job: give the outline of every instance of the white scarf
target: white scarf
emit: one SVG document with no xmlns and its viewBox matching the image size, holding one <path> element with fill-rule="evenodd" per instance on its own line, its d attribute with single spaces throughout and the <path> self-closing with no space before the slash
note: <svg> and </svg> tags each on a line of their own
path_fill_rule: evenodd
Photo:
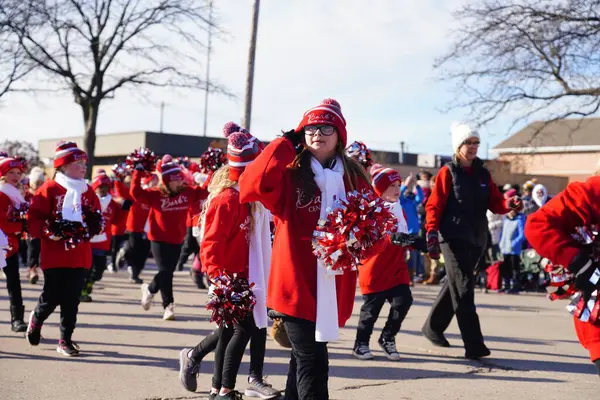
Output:
<svg viewBox="0 0 600 400">
<path fill-rule="evenodd" d="M 4 268 L 7 265 L 5 260 L 8 249 L 8 245 L 9 245 L 7 236 L 4 233 L 0 228 L 0 268 Z"/>
<path fill-rule="evenodd" d="M 328 270 L 322 260 L 317 259 L 317 301 L 316 323 L 315 340 L 318 342 L 328 342 L 337 340 L 339 338 L 338 315 L 336 291 L 336 282 L 335 278 L 336 272 Z M 346 200 L 346 192 L 344 182 L 344 170 L 342 161 L 338 156 L 332 169 L 325 168 L 313 157 L 311 160 L 311 168 L 314 174 L 316 184 L 321 192 L 321 198 L 320 219 L 326 219 L 329 210 L 333 209 L 336 200 Z"/>
<path fill-rule="evenodd" d="M 548 196 L 547 190 L 544 185 L 539 184 L 534 187 L 532 194 L 532 198 L 536 204 L 540 207 L 541 207 L 547 202 Z M 543 192 L 542 196 L 539 196 L 538 193 L 539 190 L 542 190 Z"/>
<path fill-rule="evenodd" d="M 101 210 L 103 214 L 105 213 L 113 197 L 109 194 L 105 195 L 107 196 L 102 197 L 98 196 L 101 206 Z M 108 227 L 109 226 L 105 226 L 105 228 L 103 232 L 93 237 L 90 241 L 92 243 L 99 243 L 104 242 L 107 240 L 107 236 L 105 231 Z"/>
<path fill-rule="evenodd" d="M 272 248 L 271 246 L 270 223 L 271 215 L 260 202 L 256 202 L 252 218 L 252 231 L 250 235 L 249 250 L 249 282 L 254 283 L 252 290 L 256 299 L 256 303 L 253 310 L 253 314 L 256 326 L 261 329 L 268 327 L 266 298 L 267 284 L 270 271 L 270 265 Z"/>
<path fill-rule="evenodd" d="M 397 220 L 397 232 L 402 233 L 408 233 L 408 229 L 403 210 L 399 201 L 391 203 L 386 201 L 385 205 L 389 207 L 389 210 L 393 213 Z"/>
<path fill-rule="evenodd" d="M 4 182 L 0 182 L 0 191 L 10 198 L 15 208 L 20 208 L 20 204 L 25 203 L 25 200 L 23 196 L 17 188 L 11 184 Z"/>
<path fill-rule="evenodd" d="M 82 196 L 88 189 L 88 185 L 84 179 L 73 179 L 68 177 L 61 172 L 57 172 L 55 179 L 55 181 L 67 191 L 63 201 L 62 210 L 62 215 L 63 219 L 76 222 L 83 222 L 82 215 Z"/>
</svg>

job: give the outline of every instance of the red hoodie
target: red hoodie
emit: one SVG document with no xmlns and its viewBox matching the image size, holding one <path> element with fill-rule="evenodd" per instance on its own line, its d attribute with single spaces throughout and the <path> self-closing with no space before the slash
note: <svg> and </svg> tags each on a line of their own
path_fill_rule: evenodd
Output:
<svg viewBox="0 0 600 400">
<path fill-rule="evenodd" d="M 21 236 L 21 232 L 23 229 L 23 224 L 20 222 L 14 222 L 10 221 L 10 217 L 13 212 L 14 208 L 12 201 L 6 194 L 0 192 L 0 228 L 8 238 L 9 248 L 6 254 L 6 259 L 19 251 L 19 240 Z"/>
<path fill-rule="evenodd" d="M 589 178 L 585 183 L 576 182 L 569 184 L 566 189 L 528 217 L 525 228 L 525 235 L 532 247 L 543 257 L 547 258 L 557 265 L 568 266 L 580 250 L 581 244 L 572 238 L 571 234 L 575 232 L 575 227 L 594 224 L 600 224 L 600 176 Z M 600 327 L 574 318 L 575 327 L 581 344 L 589 351 L 592 361 L 600 358 Z"/>
<path fill-rule="evenodd" d="M 382 292 L 402 284 L 409 284 L 410 280 L 408 268 L 406 261 L 406 254 L 407 248 L 392 244 L 391 240 L 387 237 L 383 250 L 372 257 L 362 261 L 363 265 L 359 267 L 359 284 L 362 295 L 374 293 Z"/>
<path fill-rule="evenodd" d="M 121 217 L 121 206 L 112 198 L 109 204 L 103 214 L 105 222 L 105 228 L 104 232 L 107 238 L 105 241 L 99 242 L 91 242 L 92 249 L 98 249 L 106 251 L 109 251 L 111 246 L 112 232 L 114 227 L 115 222 L 119 223 L 118 222 Z"/>
<path fill-rule="evenodd" d="M 132 181 L 130 192 L 135 201 L 145 204 L 150 207 L 148 238 L 153 241 L 174 244 L 181 244 L 184 240 L 186 233 L 186 217 L 191 203 L 200 201 L 206 198 L 208 193 L 205 189 L 197 187 L 193 188 L 188 187 L 182 192 L 174 196 L 167 196 L 158 189 L 146 190 L 142 188 L 141 179 L 144 173 L 141 171 L 134 171 Z"/>
<path fill-rule="evenodd" d="M 239 192 L 235 189 L 229 187 L 212 199 L 206 213 L 205 229 L 200 252 L 201 263 L 211 278 L 219 276 L 221 272 L 236 273 L 247 278 L 249 265 L 249 250 L 250 206 L 246 204 L 241 204 Z"/>
<path fill-rule="evenodd" d="M 321 194 L 317 187 L 312 197 L 305 195 L 303 189 L 303 183 L 298 170 L 288 168 L 296 156 L 295 150 L 289 139 L 279 138 L 270 143 L 252 163 L 247 166 L 240 179 L 240 194 L 242 202 L 260 201 L 274 216 L 276 229 L 267 295 L 267 306 L 279 312 L 295 317 L 316 322 L 317 260 L 313 253 L 312 237 L 320 216 L 321 204 Z M 336 283 L 338 314 L 338 324 L 341 328 L 351 316 L 356 290 L 356 273 L 348 271 L 336 277 Z M 359 190 L 370 189 L 369 183 L 362 180 L 357 185 Z M 349 190 L 348 182 L 345 189 Z"/>
<path fill-rule="evenodd" d="M 125 210 L 121 209 L 123 201 L 132 201 L 132 199 L 128 189 L 123 182 L 118 180 L 114 180 L 113 187 L 113 196 L 119 205 L 120 211 L 113 221 L 113 223 L 111 226 L 111 236 L 117 236 L 124 235 L 126 228 L 127 221 L 129 213 L 129 210 Z"/>
<path fill-rule="evenodd" d="M 90 242 L 85 242 L 78 245 L 73 249 L 65 250 L 65 242 L 60 240 L 56 241 L 50 239 L 42 232 L 46 222 L 55 218 L 54 212 L 61 209 L 66 189 L 53 180 L 48 180 L 36 191 L 29 209 L 28 218 L 29 234 L 34 238 L 41 238 L 41 253 L 40 266 L 42 270 L 53 268 L 82 268 L 89 269 L 92 263 L 91 246 Z M 88 186 L 88 190 L 82 195 L 82 206 L 90 206 L 95 210 L 100 210 L 100 203 L 98 198 L 93 189 Z"/>
</svg>

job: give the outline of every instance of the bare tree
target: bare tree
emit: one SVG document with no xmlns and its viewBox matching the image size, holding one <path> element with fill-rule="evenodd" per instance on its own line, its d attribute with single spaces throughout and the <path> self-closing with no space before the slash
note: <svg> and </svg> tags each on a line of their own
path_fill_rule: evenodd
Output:
<svg viewBox="0 0 600 400">
<path fill-rule="evenodd" d="M 443 80 L 453 82 L 456 96 L 449 108 L 466 108 L 470 122 L 482 125 L 494 120 L 500 116 L 512 118 L 514 124 L 536 117 L 550 122 L 569 117 L 584 117 L 596 113 L 600 107 L 600 0 L 483 0 L 474 1 L 458 10 L 454 15 L 460 27 L 453 33 L 454 42 L 449 52 L 435 62 L 435 67 Z M 539 124 L 541 130 L 545 124 Z"/>
<path fill-rule="evenodd" d="M 18 19 L 17 11 L 13 9 L 8 9 L 7 12 L 0 15 L 0 98 L 12 88 L 14 83 L 32 71 L 31 64 L 26 62 L 26 58 L 23 51 L 19 47 L 15 36 L 9 26 L 10 21 L 14 21 Z M 7 0 L 0 0 L 0 9 L 4 6 Z"/>
<path fill-rule="evenodd" d="M 13 23 L 9 21 L 8 26 L 17 37 L 20 48 L 56 87 L 69 90 L 82 111 L 84 126 L 84 145 L 89 158 L 90 166 L 94 164 L 97 123 L 103 99 L 114 97 L 116 92 L 123 88 L 139 91 L 149 87 L 161 87 L 223 91 L 220 87 L 204 82 L 200 59 L 205 47 L 199 37 L 205 37 L 204 32 L 212 22 L 208 18 L 208 6 L 203 0 L 5 0 L 12 4 L 0 8 L 0 15 L 4 15 L 12 9 L 18 9 L 24 16 L 23 20 Z"/>
<path fill-rule="evenodd" d="M 32 143 L 26 141 L 14 140 L 6 140 L 0 143 L 0 152 L 6 152 L 10 156 L 19 156 L 24 157 L 27 161 L 29 167 L 38 166 L 44 166 L 44 163 L 40 160 L 38 151 Z"/>
</svg>

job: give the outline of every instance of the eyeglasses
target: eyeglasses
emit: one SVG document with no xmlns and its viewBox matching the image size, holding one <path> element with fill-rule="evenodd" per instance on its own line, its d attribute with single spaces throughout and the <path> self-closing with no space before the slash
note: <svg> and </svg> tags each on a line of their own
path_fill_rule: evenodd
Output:
<svg viewBox="0 0 600 400">
<path fill-rule="evenodd" d="M 472 146 L 470 145 L 474 146 L 478 146 L 480 145 L 480 141 L 474 141 L 466 140 L 462 143 L 465 145 Z"/>
<path fill-rule="evenodd" d="M 305 134 L 311 136 L 315 135 L 317 131 L 320 131 L 322 135 L 326 136 L 330 136 L 334 133 L 335 129 L 333 126 L 329 125 L 309 125 L 304 128 L 304 130 Z"/>
</svg>

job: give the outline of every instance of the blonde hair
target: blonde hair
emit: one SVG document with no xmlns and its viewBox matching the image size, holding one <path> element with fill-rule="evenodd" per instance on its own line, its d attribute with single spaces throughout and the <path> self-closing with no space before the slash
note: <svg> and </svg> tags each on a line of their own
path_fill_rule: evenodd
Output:
<svg viewBox="0 0 600 400">
<path fill-rule="evenodd" d="M 209 195 L 203 204 L 200 219 L 200 234 L 199 241 L 201 241 L 204 235 L 205 222 L 206 218 L 206 213 L 212 201 L 215 197 L 226 189 L 235 187 L 238 183 L 229 179 L 229 165 L 224 165 L 212 175 L 208 188 Z M 252 229 L 253 223 L 253 212 L 256 206 L 255 203 L 249 203 L 250 207 L 250 230 Z"/>
</svg>

